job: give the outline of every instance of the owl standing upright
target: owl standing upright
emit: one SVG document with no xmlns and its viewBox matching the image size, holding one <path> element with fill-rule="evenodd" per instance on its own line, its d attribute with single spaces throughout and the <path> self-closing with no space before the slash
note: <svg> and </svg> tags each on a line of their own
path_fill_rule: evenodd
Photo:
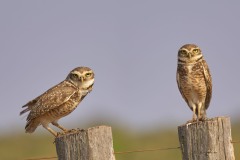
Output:
<svg viewBox="0 0 240 160">
<path fill-rule="evenodd" d="M 178 58 L 177 75 L 176 77 L 179 90 L 182 96 L 190 108 L 193 112 L 192 122 L 196 121 L 197 120 L 205 120 L 206 118 L 206 111 L 209 106 L 212 94 L 212 81 L 210 72 L 207 64 L 202 54 L 201 50 L 197 45 L 191 44 L 186 44 L 179 49 L 178 54 Z"/>
<path fill-rule="evenodd" d="M 25 127 L 26 133 L 30 133 L 34 132 L 37 127 L 41 125 L 55 136 L 57 136 L 57 133 L 49 127 L 49 123 L 51 123 L 65 132 L 69 131 L 58 124 L 58 120 L 63 117 L 71 113 L 78 105 L 83 99 L 92 89 L 94 82 L 94 72 L 90 68 L 86 67 L 77 67 L 70 72 L 65 80 L 55 86 L 51 88 L 41 95 L 30 101 L 22 107 L 28 107 L 20 112 L 20 116 L 26 112 L 30 111 L 27 118 L 27 123 Z"/>
</svg>

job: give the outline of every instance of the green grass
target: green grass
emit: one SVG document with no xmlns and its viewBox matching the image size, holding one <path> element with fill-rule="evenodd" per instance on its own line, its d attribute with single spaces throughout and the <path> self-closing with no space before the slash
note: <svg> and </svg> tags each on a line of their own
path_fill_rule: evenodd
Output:
<svg viewBox="0 0 240 160">
<path fill-rule="evenodd" d="M 34 157 L 46 157 L 54 155 L 56 155 L 55 151 L 55 147 L 53 143 L 53 137 L 41 135 L 36 135 L 20 134 L 18 135 L 12 135 L 1 137 L 0 138 L 0 159 L 3 160 L 18 160 Z"/>
<path fill-rule="evenodd" d="M 18 134 L 14 133 L 16 134 L 1 136 L 0 139 L 0 160 L 22 160 L 30 158 L 49 157 L 56 156 L 55 145 L 53 142 L 54 138 L 50 134 L 46 133 L 48 135 L 34 134 L 31 135 L 27 134 Z M 159 131 L 154 131 L 146 133 L 137 134 L 130 131 L 113 127 L 113 132 L 114 148 L 115 152 L 125 151 L 138 150 L 150 149 L 159 148 L 178 147 L 179 145 L 177 133 L 177 129 L 167 129 Z M 116 160 L 165 160 L 181 160 L 181 152 L 179 148 L 175 150 L 170 150 L 142 152 L 136 153 L 120 154 L 116 154 Z M 240 124 L 236 124 L 232 126 L 232 136 L 235 141 L 240 140 Z M 240 155 L 239 153 L 240 147 L 240 143 L 236 143 L 238 144 L 234 144 L 235 154 L 236 160 L 240 159 Z"/>
<path fill-rule="evenodd" d="M 147 133 L 139 135 L 129 134 L 118 132 L 114 132 L 113 136 L 114 142 L 114 148 L 115 152 L 124 151 L 141 150 L 152 149 L 161 148 L 178 147 L 179 145 L 178 141 L 177 132 L 173 130 L 167 130 L 165 131 L 157 131 L 149 133 Z M 116 154 L 116 159 L 119 160 L 152 160 L 161 159 L 176 160 L 181 159 L 181 153 L 180 149 L 177 149 L 173 150 L 168 150 L 140 152 L 134 153 L 120 154 Z"/>
</svg>

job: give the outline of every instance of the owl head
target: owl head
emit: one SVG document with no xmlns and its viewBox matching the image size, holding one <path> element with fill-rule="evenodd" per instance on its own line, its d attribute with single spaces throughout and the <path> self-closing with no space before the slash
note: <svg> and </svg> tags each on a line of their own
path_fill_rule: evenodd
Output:
<svg viewBox="0 0 240 160">
<path fill-rule="evenodd" d="M 94 83 L 94 73 L 90 68 L 86 67 L 78 67 L 74 69 L 68 74 L 68 75 L 66 79 L 66 80 L 71 82 L 72 83 L 77 87 L 80 89 L 87 89 L 93 85 Z"/>
<path fill-rule="evenodd" d="M 197 45 L 193 44 L 186 44 L 184 45 L 179 49 L 178 54 L 178 62 L 181 63 L 195 63 L 202 59 L 203 57 L 201 50 Z"/>
</svg>

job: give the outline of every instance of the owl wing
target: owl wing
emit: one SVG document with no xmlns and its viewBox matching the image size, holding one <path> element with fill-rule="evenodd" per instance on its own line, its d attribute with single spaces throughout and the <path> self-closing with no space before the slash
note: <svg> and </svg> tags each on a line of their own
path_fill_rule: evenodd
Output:
<svg viewBox="0 0 240 160">
<path fill-rule="evenodd" d="M 210 72 L 207 64 L 205 60 L 202 61 L 202 62 L 204 77 L 206 85 L 207 90 L 206 95 L 205 104 L 205 108 L 206 110 L 209 106 L 212 95 L 212 80 Z"/>
<path fill-rule="evenodd" d="M 59 84 L 53 87 L 38 97 L 33 100 L 29 102 L 25 105 L 23 107 L 29 106 L 28 107 L 28 108 L 21 112 L 22 114 L 30 110 L 30 114 L 28 115 L 27 120 L 30 120 L 44 114 L 50 110 L 51 110 L 61 105 L 67 101 L 69 100 L 69 99 L 77 90 L 71 83 L 63 81 Z"/>
<path fill-rule="evenodd" d="M 178 66 L 177 71 L 177 76 L 176 77 L 179 90 L 182 96 L 187 103 L 188 105 L 188 101 L 183 92 L 182 93 L 183 87 L 181 86 L 180 79 L 180 75 L 179 75 L 182 71 L 183 73 L 183 68 L 182 68 Z M 190 108 L 191 108 L 191 107 L 190 106 Z"/>
</svg>

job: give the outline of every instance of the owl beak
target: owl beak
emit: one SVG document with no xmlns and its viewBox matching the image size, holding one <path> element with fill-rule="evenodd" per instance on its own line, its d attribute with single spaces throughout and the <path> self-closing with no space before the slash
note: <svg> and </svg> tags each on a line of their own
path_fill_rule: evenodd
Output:
<svg viewBox="0 0 240 160">
<path fill-rule="evenodd" d="M 80 81 L 83 82 L 84 78 L 82 77 L 80 77 Z"/>
</svg>

